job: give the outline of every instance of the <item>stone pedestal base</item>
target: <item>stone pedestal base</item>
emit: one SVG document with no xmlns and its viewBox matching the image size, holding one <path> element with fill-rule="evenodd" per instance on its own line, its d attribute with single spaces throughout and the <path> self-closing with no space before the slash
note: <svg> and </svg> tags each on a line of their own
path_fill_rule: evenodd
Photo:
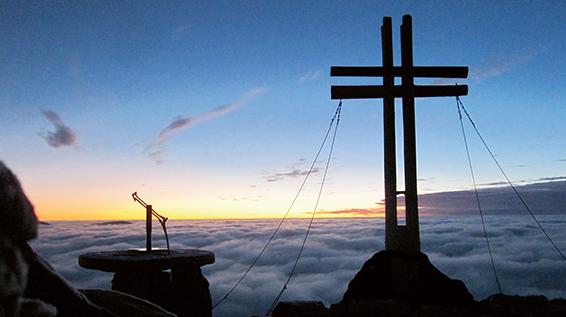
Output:
<svg viewBox="0 0 566 317">
<path fill-rule="evenodd" d="M 209 284 L 206 278 L 202 275 L 200 267 L 196 266 L 192 267 L 172 267 L 172 282 L 171 306 L 173 312 L 177 312 L 178 316 L 197 316 L 208 317 L 212 316 L 212 301 L 209 289 Z"/>
<path fill-rule="evenodd" d="M 112 281 L 112 289 L 133 295 L 137 297 L 145 299 L 158 305 L 176 314 L 180 317 L 211 317 L 212 302 L 209 290 L 209 283 L 202 274 L 199 266 L 183 266 L 185 267 L 172 268 L 170 272 L 159 271 L 147 272 L 117 272 Z"/>
</svg>

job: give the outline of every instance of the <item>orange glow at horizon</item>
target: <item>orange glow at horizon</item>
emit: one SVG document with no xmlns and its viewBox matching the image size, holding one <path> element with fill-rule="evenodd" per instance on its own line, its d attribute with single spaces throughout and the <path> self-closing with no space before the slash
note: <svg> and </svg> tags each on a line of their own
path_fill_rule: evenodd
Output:
<svg viewBox="0 0 566 317">
<path fill-rule="evenodd" d="M 123 210 L 119 211 L 110 209 L 100 211 L 96 210 L 85 210 L 81 211 L 71 210 L 64 210 L 36 209 L 36 214 L 41 221 L 76 221 L 99 220 L 145 220 L 145 212 L 139 208 L 132 208 L 129 210 Z M 254 212 L 211 212 L 207 211 L 171 212 L 158 210 L 161 214 L 172 220 L 206 220 L 269 219 L 278 219 L 282 218 L 283 214 L 258 213 Z M 364 214 L 353 212 L 341 212 L 337 214 L 330 212 L 317 212 L 315 218 L 384 218 L 385 214 L 382 212 Z M 299 212 L 287 218 L 311 218 L 312 212 Z"/>
<path fill-rule="evenodd" d="M 35 211 L 39 219 L 43 221 L 70 221 L 75 220 L 79 221 L 94 220 L 145 220 L 145 212 L 143 207 L 132 201 L 115 203 L 96 201 L 77 201 L 70 199 L 63 204 L 54 204 L 47 201 L 39 200 L 34 200 Z M 285 214 L 280 210 L 271 208 L 267 211 L 260 211 L 264 208 L 250 208 L 230 210 L 219 206 L 212 206 L 212 208 L 205 208 L 201 205 L 188 207 L 184 205 L 174 204 L 161 204 L 162 208 L 155 206 L 154 209 L 159 213 L 170 219 L 185 220 L 195 220 L 248 219 L 279 219 Z M 316 218 L 369 218 L 373 217 L 384 218 L 383 208 L 347 208 L 345 209 L 326 209 L 317 211 Z M 312 211 L 303 211 L 290 212 L 288 218 L 308 218 L 312 217 Z"/>
<path fill-rule="evenodd" d="M 285 185 L 271 192 L 260 199 L 237 199 L 232 197 L 246 197 L 245 186 L 240 184 L 216 186 L 205 184 L 199 188 L 195 187 L 188 188 L 177 184 L 170 184 L 166 187 L 148 189 L 138 193 L 142 199 L 159 213 L 170 219 L 218 220 L 225 219 L 282 219 L 289 204 L 287 192 L 291 191 Z M 26 193 L 32 201 L 39 219 L 45 221 L 96 220 L 145 220 L 145 208 L 132 200 L 130 190 L 120 183 L 112 185 L 112 189 L 92 182 L 86 185 L 49 187 L 29 186 Z M 375 204 L 374 193 L 362 194 L 354 190 L 352 195 L 344 190 L 340 196 L 334 195 L 325 196 L 323 207 L 317 210 L 316 218 L 351 218 L 384 217 L 383 205 Z M 287 218 L 310 218 L 312 214 L 312 195 L 311 191 L 303 198 L 298 200 Z"/>
</svg>

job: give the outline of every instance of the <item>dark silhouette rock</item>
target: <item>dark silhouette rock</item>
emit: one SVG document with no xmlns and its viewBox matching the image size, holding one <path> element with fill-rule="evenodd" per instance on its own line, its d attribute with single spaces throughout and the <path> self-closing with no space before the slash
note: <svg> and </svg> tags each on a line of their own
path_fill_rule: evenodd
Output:
<svg viewBox="0 0 566 317">
<path fill-rule="evenodd" d="M 0 231 L 12 239 L 25 241 L 37 237 L 37 231 L 38 221 L 32 205 L 26 196 L 16 176 L 0 160 L 0 217 L 3 219 L 0 222 Z"/>
<path fill-rule="evenodd" d="M 88 299 L 97 305 L 103 307 L 109 311 L 119 316 L 151 317 L 175 317 L 176 315 L 150 302 L 121 292 L 99 289 L 83 289 L 85 290 L 80 290 Z"/>
<path fill-rule="evenodd" d="M 327 316 L 330 310 L 324 306 L 322 302 L 318 301 L 291 301 L 287 302 L 280 302 L 275 308 L 272 312 L 271 317 L 290 317 L 313 316 Z"/>
<path fill-rule="evenodd" d="M 559 299 L 549 300 L 543 296 L 516 296 L 499 294 L 495 294 L 481 301 L 481 304 L 490 312 L 490 316 L 512 316 L 516 317 L 539 316 L 557 316 L 555 317 L 566 316 L 566 299 Z"/>
<path fill-rule="evenodd" d="M 209 289 L 209 282 L 202 274 L 200 266 L 194 265 L 192 266 L 179 266 L 171 268 L 171 273 L 172 277 L 169 303 L 169 307 L 180 316 L 203 317 L 212 317 L 212 300 Z"/>
<path fill-rule="evenodd" d="M 28 266 L 20 248 L 20 244 L 37 236 L 37 219 L 35 215 L 33 207 L 27 198 L 16 176 L 0 161 L 0 217 L 2 220 L 0 222 L 0 316 L 6 317 L 19 316 L 28 277 Z"/>
<path fill-rule="evenodd" d="M 410 316 L 412 311 L 412 307 L 407 301 L 403 300 L 364 300 L 346 305 L 332 305 L 331 310 L 335 316 L 371 316 L 375 315 L 386 316 Z"/>
<path fill-rule="evenodd" d="M 31 317 L 53 317 L 58 316 L 58 312 L 56 307 L 52 305 L 37 299 L 22 299 L 22 306 L 20 312 L 20 316 Z"/>
<path fill-rule="evenodd" d="M 27 276 L 28 268 L 22 255 L 19 249 L 15 246 L 13 241 L 0 232 L 0 316 L 15 316 L 17 315 L 21 305 L 20 299 L 24 292 L 26 287 Z"/>
<path fill-rule="evenodd" d="M 39 299 L 56 307 L 58 311 L 58 316 L 116 316 L 91 302 L 81 293 L 60 276 L 54 270 L 49 264 L 33 251 L 34 250 L 25 243 L 20 247 L 29 267 L 28 284 L 25 293 L 25 297 Z"/>
<path fill-rule="evenodd" d="M 451 279 L 434 267 L 426 255 L 421 253 L 413 254 L 390 250 L 391 251 L 381 251 L 373 255 L 369 260 L 365 262 L 362 268 L 350 282 L 340 304 L 346 305 L 366 300 L 405 300 L 412 304 L 445 306 L 446 307 L 471 307 L 477 304 L 462 281 Z"/>
<path fill-rule="evenodd" d="M 280 302 L 272 314 L 273 317 L 373 317 L 377 316 L 396 317 L 474 317 L 478 316 L 486 317 L 491 315 L 485 315 L 480 312 L 465 308 L 419 305 L 412 304 L 405 300 L 366 300 L 346 305 L 335 304 L 328 309 L 319 302 L 305 302 L 307 305 L 298 305 L 293 302 Z"/>
<path fill-rule="evenodd" d="M 275 315 L 276 309 L 273 313 L 273 317 L 373 317 L 377 316 L 396 317 L 497 317 L 501 316 L 510 317 L 561 317 L 566 316 L 566 299 L 549 300 L 543 296 L 515 296 L 496 294 L 481 301 L 474 309 L 458 307 L 449 307 L 433 305 L 418 305 L 405 300 L 363 300 L 347 305 L 333 304 L 330 309 L 313 309 L 308 305 L 296 305 L 292 303 L 282 302 L 278 306 L 284 308 Z"/>
</svg>

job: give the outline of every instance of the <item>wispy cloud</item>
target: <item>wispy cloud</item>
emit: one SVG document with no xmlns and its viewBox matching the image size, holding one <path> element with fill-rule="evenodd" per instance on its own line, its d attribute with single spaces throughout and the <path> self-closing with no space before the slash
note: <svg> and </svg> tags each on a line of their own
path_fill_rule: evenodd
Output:
<svg viewBox="0 0 566 317">
<path fill-rule="evenodd" d="M 493 182 L 478 184 L 480 186 L 495 186 L 508 185 L 508 182 L 504 181 L 496 181 L 498 182 Z"/>
<path fill-rule="evenodd" d="M 280 181 L 286 178 L 293 178 L 305 176 L 309 173 L 309 169 L 305 167 L 308 162 L 306 158 L 301 158 L 296 161 L 287 165 L 284 169 L 276 172 L 266 171 L 267 170 L 262 171 L 263 177 L 267 182 L 273 182 Z M 320 172 L 320 168 L 315 166 L 310 173 L 313 175 Z M 315 164 L 319 164 L 318 160 Z"/>
<path fill-rule="evenodd" d="M 47 143 L 50 147 L 57 148 L 67 146 L 76 145 L 77 139 L 75 134 L 69 127 L 64 124 L 59 115 L 55 111 L 47 110 L 42 112 L 44 116 L 54 127 L 56 131 L 51 131 L 40 135 Z"/>
<path fill-rule="evenodd" d="M 174 40 L 177 39 L 179 39 L 183 37 L 190 31 L 191 27 L 189 24 L 182 24 L 184 25 L 179 25 L 175 27 L 172 31 L 171 35 Z"/>
<path fill-rule="evenodd" d="M 317 215 L 322 216 L 341 216 L 364 217 L 373 217 L 380 216 L 384 214 L 384 207 L 377 207 L 375 208 L 352 208 L 336 210 L 323 210 L 317 211 Z M 310 214 L 313 212 L 307 212 Z"/>
<path fill-rule="evenodd" d="M 562 181 L 566 180 L 566 176 L 554 176 L 550 177 L 542 177 L 534 179 L 521 179 L 513 180 L 513 184 L 515 185 L 519 184 L 524 185 L 533 185 L 538 183 L 542 183 L 558 181 Z M 494 182 L 485 183 L 477 184 L 481 187 L 502 186 L 508 186 L 508 182 L 506 181 L 498 181 Z M 512 167 L 520 167 L 518 168 L 525 167 L 525 166 L 520 165 L 516 165 Z"/>
<path fill-rule="evenodd" d="M 526 52 L 521 53 L 514 53 L 502 54 L 490 56 L 482 60 L 479 64 L 470 67 L 469 79 L 475 82 L 480 82 L 486 79 L 500 76 L 510 71 L 516 67 L 531 60 L 535 53 Z M 432 84 L 441 85 L 453 84 L 456 82 L 463 82 L 463 80 L 449 79 L 442 78 L 432 81 Z"/>
<path fill-rule="evenodd" d="M 201 123 L 224 116 L 251 102 L 258 96 L 266 92 L 267 88 L 254 88 L 235 101 L 226 105 L 219 106 L 211 110 L 196 116 L 178 116 L 164 128 L 159 133 L 144 150 L 144 153 L 155 162 L 159 164 L 163 163 L 162 155 L 165 150 L 165 144 L 175 135 L 183 131 Z"/>
<path fill-rule="evenodd" d="M 262 200 L 263 198 L 260 194 L 259 196 L 251 197 L 238 197 L 232 198 L 232 202 L 257 202 Z"/>
<path fill-rule="evenodd" d="M 265 180 L 268 182 L 274 182 L 282 180 L 285 178 L 294 178 L 302 176 L 306 176 L 309 172 L 308 168 L 304 170 L 298 169 L 294 169 L 288 172 L 276 173 L 269 175 L 265 176 Z M 311 174 L 315 174 L 319 172 L 319 168 L 314 168 L 312 169 Z"/>
<path fill-rule="evenodd" d="M 177 34 L 183 33 L 189 30 L 190 26 L 187 24 L 183 24 L 185 25 L 180 25 L 175 28 L 174 32 Z"/>
<path fill-rule="evenodd" d="M 314 70 L 316 71 L 311 71 L 306 73 L 299 78 L 299 83 L 303 83 L 307 82 L 314 81 L 320 78 L 322 73 L 322 70 Z"/>
<path fill-rule="evenodd" d="M 545 177 L 539 178 L 535 181 L 539 182 L 554 181 L 561 181 L 566 180 L 566 176 L 555 176 L 553 177 Z"/>
<path fill-rule="evenodd" d="M 529 53 L 514 53 L 512 54 L 508 54 L 497 56 L 493 56 L 485 59 L 476 67 L 471 70 L 470 74 L 470 78 L 475 81 L 481 81 L 488 78 L 497 77 L 503 74 L 508 72 L 515 67 L 521 64 L 528 62 L 532 58 L 533 54 Z"/>
</svg>

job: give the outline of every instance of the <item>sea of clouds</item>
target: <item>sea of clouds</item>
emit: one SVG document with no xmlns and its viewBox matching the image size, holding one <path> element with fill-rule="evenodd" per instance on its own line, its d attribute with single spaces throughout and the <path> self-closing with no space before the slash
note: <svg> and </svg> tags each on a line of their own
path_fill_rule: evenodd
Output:
<svg viewBox="0 0 566 317">
<path fill-rule="evenodd" d="M 339 302 L 350 280 L 372 254 L 384 248 L 384 221 L 378 218 L 358 218 L 354 219 L 319 219 L 315 222 L 296 272 L 281 300 L 320 300 L 327 304 Z M 494 253 L 495 262 L 504 293 L 513 294 L 541 294 L 551 298 L 566 297 L 566 265 L 530 217 L 520 215 L 486 216 L 488 232 Z M 172 248 L 195 248 L 213 251 L 216 256 L 216 263 L 203 267 L 203 273 L 210 283 L 210 289 L 214 302 L 218 301 L 235 283 L 254 259 L 272 233 L 279 221 L 272 220 L 205 221 L 171 220 L 168 224 Z M 104 250 L 114 250 L 145 247 L 145 221 L 115 223 L 95 222 L 55 222 L 40 227 L 40 237 L 31 244 L 60 274 L 79 288 L 110 288 L 112 274 L 82 268 L 78 266 L 78 256 L 83 253 Z M 484 235 L 479 217 L 473 216 L 421 217 L 421 232 L 422 248 L 434 265 L 450 277 L 463 280 L 476 299 L 481 299 L 498 291 L 489 259 Z M 214 310 L 214 316 L 246 316 L 264 314 L 287 278 L 304 236 L 307 220 L 294 219 L 285 223 L 266 253 L 234 293 L 221 305 Z M 544 215 L 538 217 L 543 226 L 561 249 L 566 251 L 566 215 Z M 165 246 L 160 232 L 154 230 L 154 247 Z"/>
</svg>

